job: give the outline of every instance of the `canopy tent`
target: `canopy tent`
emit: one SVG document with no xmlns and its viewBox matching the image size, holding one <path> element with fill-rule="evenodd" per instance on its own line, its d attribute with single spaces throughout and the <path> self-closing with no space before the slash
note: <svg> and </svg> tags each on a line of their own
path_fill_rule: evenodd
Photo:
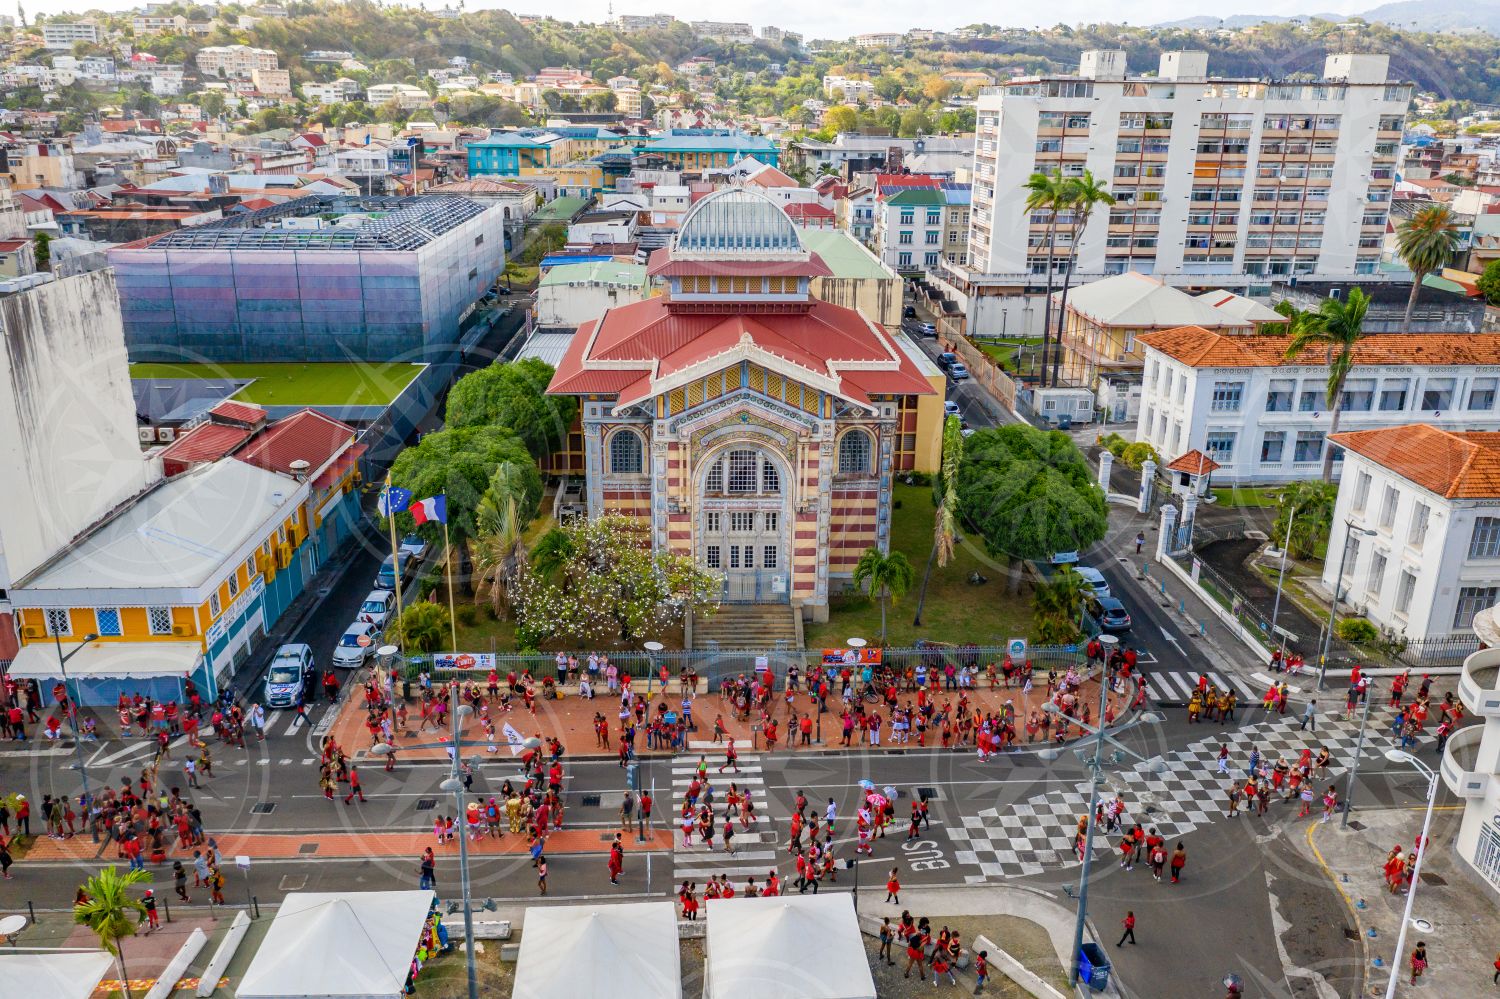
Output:
<svg viewBox="0 0 1500 999">
<path fill-rule="evenodd" d="M 50 999 L 89 999 L 100 981 L 113 965 L 113 956 L 104 952 L 69 952 L 17 953 L 0 950 L 0 982 L 4 983 L 6 995 L 46 997 Z"/>
<path fill-rule="evenodd" d="M 670 901 L 598 906 L 531 907 L 527 910 L 512 995 L 513 999 L 583 999 L 594 995 L 615 999 L 681 999 L 680 961 L 675 905 Z"/>
<path fill-rule="evenodd" d="M 410 963 L 435 896 L 431 890 L 333 893 L 292 893 L 286 896 L 235 994 L 238 999 L 398 999 L 402 995 Z"/>
<path fill-rule="evenodd" d="M 69 656 L 66 667 L 70 694 L 82 705 L 114 704 L 121 692 L 129 694 L 137 692 L 161 701 L 181 699 L 182 680 L 191 676 L 205 698 L 214 695 L 201 644 L 189 641 L 133 642 L 101 640 L 80 647 L 76 638 L 63 641 L 62 653 Z M 50 688 L 62 678 L 57 647 L 51 640 L 21 646 L 6 672 L 17 679 L 37 679 L 44 696 L 50 700 Z"/>
<path fill-rule="evenodd" d="M 875 999 L 876 992 L 851 895 L 844 893 L 822 895 L 740 898 L 708 901 L 704 999 Z"/>
</svg>

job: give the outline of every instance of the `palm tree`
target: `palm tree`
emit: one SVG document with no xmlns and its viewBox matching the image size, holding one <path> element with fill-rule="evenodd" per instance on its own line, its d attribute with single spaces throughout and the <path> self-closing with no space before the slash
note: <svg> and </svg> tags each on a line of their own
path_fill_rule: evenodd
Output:
<svg viewBox="0 0 1500 999">
<path fill-rule="evenodd" d="M 478 583 L 489 586 L 491 605 L 498 617 L 509 605 L 510 585 L 526 559 L 524 536 L 525 525 L 519 514 L 520 504 L 525 500 L 526 486 L 522 469 L 515 462 L 504 462 L 499 465 L 493 475 L 489 487 L 476 508 L 476 524 L 479 530 L 472 555 Z"/>
<path fill-rule="evenodd" d="M 1038 212 L 1046 212 L 1048 220 L 1046 240 L 1047 253 L 1044 319 L 1044 326 L 1039 385 L 1046 386 L 1046 380 L 1051 323 L 1051 313 L 1050 302 L 1053 284 L 1053 263 L 1059 214 L 1065 203 L 1067 182 L 1057 174 L 1034 172 L 1024 186 L 1027 193 L 1024 203 L 1029 225 L 1030 216 Z"/>
<path fill-rule="evenodd" d="M 1432 205 L 1418 210 L 1411 218 L 1400 223 L 1397 228 L 1397 248 L 1399 255 L 1413 273 L 1413 282 L 1404 317 L 1405 324 L 1409 326 L 1424 276 L 1447 265 L 1458 246 L 1460 238 L 1456 221 L 1450 209 L 1444 205 Z"/>
<path fill-rule="evenodd" d="M 956 481 L 964 447 L 959 417 L 949 416 L 944 423 L 941 464 L 938 476 L 934 480 L 935 513 L 933 543 L 924 573 L 913 624 L 920 627 L 926 592 L 935 561 L 940 568 L 948 566 L 953 556 L 956 533 L 954 512 L 958 506 Z"/>
<path fill-rule="evenodd" d="M 1069 245 L 1058 313 L 1058 348 L 1054 353 L 1052 375 L 1053 385 L 1057 383 L 1057 370 L 1062 354 L 1063 325 L 1066 321 L 1066 308 L 1073 270 L 1076 263 L 1079 245 L 1094 210 L 1100 204 L 1113 205 L 1117 199 L 1107 190 L 1107 185 L 1097 180 L 1087 168 L 1080 177 L 1069 179 L 1065 189 L 1065 197 L 1073 219 L 1073 237 Z M 1047 305 L 1050 311 L 1050 295 Z"/>
<path fill-rule="evenodd" d="M 878 595 L 881 602 L 881 646 L 886 644 L 886 619 L 887 605 L 890 599 L 898 599 L 908 591 L 914 580 L 914 568 L 904 554 L 898 551 L 884 553 L 872 545 L 863 552 L 854 570 L 853 581 L 857 587 L 868 582 L 871 595 Z"/>
<path fill-rule="evenodd" d="M 1290 340 L 1285 352 L 1285 359 L 1292 360 L 1309 348 L 1321 347 L 1325 349 L 1328 368 L 1327 393 L 1331 414 L 1329 434 L 1337 433 L 1343 404 L 1343 388 L 1353 363 L 1353 350 L 1363 335 L 1362 327 L 1368 310 L 1369 299 L 1361 289 L 1353 288 L 1344 300 L 1329 298 L 1322 299 L 1317 313 L 1293 313 Z M 1332 482 L 1332 449 L 1324 444 L 1322 480 Z"/>
<path fill-rule="evenodd" d="M 138 884 L 151 882 L 154 875 L 144 869 L 128 870 L 121 874 L 114 865 L 101 870 L 85 882 L 83 889 L 88 898 L 74 906 L 73 917 L 75 923 L 87 927 L 95 933 L 104 949 L 116 957 L 125 999 L 130 999 L 129 980 L 123 956 L 123 940 L 136 934 L 139 926 L 146 918 L 146 908 L 140 900 L 129 896 L 128 889 Z"/>
<path fill-rule="evenodd" d="M 386 640 L 418 654 L 428 654 L 437 650 L 449 635 L 451 620 L 448 608 L 440 603 L 421 601 L 408 606 L 387 629 Z"/>
<path fill-rule="evenodd" d="M 1064 565 L 1053 577 L 1037 585 L 1033 593 L 1033 610 L 1039 645 L 1066 644 L 1077 638 L 1078 621 L 1090 588 L 1080 575 L 1070 566 Z"/>
<path fill-rule="evenodd" d="M 577 554 L 577 545 L 572 534 L 565 530 L 554 527 L 541 536 L 532 548 L 530 554 L 530 563 L 534 571 L 544 578 L 550 578 L 566 568 Z"/>
</svg>

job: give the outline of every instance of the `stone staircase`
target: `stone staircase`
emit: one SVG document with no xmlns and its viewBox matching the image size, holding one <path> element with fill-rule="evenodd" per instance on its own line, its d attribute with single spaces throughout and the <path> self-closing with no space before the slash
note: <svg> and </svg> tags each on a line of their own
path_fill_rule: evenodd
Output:
<svg viewBox="0 0 1500 999">
<path fill-rule="evenodd" d="M 799 640 L 794 612 L 790 605 L 785 603 L 763 604 L 722 604 L 712 618 L 705 621 L 695 618 L 693 625 L 693 648 L 701 650 L 711 648 L 710 642 L 715 641 L 723 649 L 774 649 L 778 642 L 785 642 L 787 648 L 797 648 Z"/>
</svg>

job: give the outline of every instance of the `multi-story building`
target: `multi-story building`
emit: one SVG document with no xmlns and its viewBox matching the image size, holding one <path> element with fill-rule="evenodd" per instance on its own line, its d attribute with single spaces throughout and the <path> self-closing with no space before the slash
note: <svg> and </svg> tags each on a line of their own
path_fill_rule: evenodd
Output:
<svg viewBox="0 0 1500 999">
<path fill-rule="evenodd" d="M 670 29 L 677 20 L 673 15 L 667 14 L 644 15 L 620 14 L 614 18 L 611 25 L 619 30 L 627 32 L 634 32 L 655 29 Z"/>
<path fill-rule="evenodd" d="M 132 18 L 132 29 L 137 36 L 161 33 L 183 33 L 187 26 L 187 19 L 181 15 L 137 15 Z"/>
<path fill-rule="evenodd" d="M 1320 80 L 1210 79 L 1205 52 L 1165 52 L 1156 76 L 1128 76 L 1124 51 L 1085 51 L 1077 75 L 1017 78 L 978 97 L 970 267 L 980 274 L 1014 276 L 1022 286 L 1047 268 L 1044 234 L 1051 221 L 1043 211 L 1026 216 L 1024 183 L 1034 171 L 1078 176 L 1086 169 L 1109 186 L 1118 203 L 1096 216 L 1079 243 L 1077 270 L 1090 276 L 1138 270 L 1177 284 L 1259 281 L 1290 275 L 1343 277 L 1377 272 L 1411 85 L 1388 81 L 1387 55 L 1329 54 Z M 1075 220 L 1065 214 L 1059 221 L 1062 246 L 1071 241 Z"/>
<path fill-rule="evenodd" d="M 209 46 L 198 50 L 195 57 L 199 71 L 206 76 L 223 78 L 250 79 L 255 70 L 274 70 L 279 68 L 278 55 L 272 50 L 255 48 L 245 45 Z"/>
<path fill-rule="evenodd" d="M 461 197 L 362 198 L 307 196 L 229 219 L 170 232 L 145 247 L 115 247 L 109 254 L 117 274 L 126 338 L 136 360 L 172 360 L 187 356 L 226 362 L 273 358 L 284 360 L 387 360 L 445 356 L 457 339 L 460 322 L 498 277 L 505 257 L 502 212 Z"/>
<path fill-rule="evenodd" d="M 853 36 L 852 41 L 856 47 L 865 48 L 896 48 L 904 42 L 904 35 L 897 33 L 867 33 Z"/>
<path fill-rule="evenodd" d="M 800 232 L 771 200 L 749 189 L 730 188 L 700 199 L 687 214 L 671 247 L 653 253 L 651 273 L 669 284 L 668 295 L 613 308 L 577 330 L 547 392 L 580 397 L 588 515 L 618 514 L 638 520 L 656 548 L 685 555 L 723 575 L 725 600 L 787 604 L 809 618 L 826 620 L 830 594 L 847 585 L 860 555 L 871 546 L 888 549 L 892 479 L 903 470 L 929 471 L 935 466 L 941 431 L 941 375 L 916 346 L 856 310 L 812 298 L 808 283 L 833 272 L 803 244 Z"/>
<path fill-rule="evenodd" d="M 1339 587 L 1349 608 L 1384 630 L 1412 641 L 1470 636 L 1475 614 L 1500 602 L 1500 459 L 1500 433 L 1455 431 L 1420 423 L 1331 435 L 1330 443 L 1345 454 L 1322 579 L 1330 594 L 1340 571 Z"/>
<path fill-rule="evenodd" d="M 923 187 L 900 187 L 878 201 L 875 213 L 873 236 L 877 253 L 883 263 L 899 272 L 909 273 L 935 267 L 943 254 L 948 201 L 943 190 L 935 185 Z"/>
<path fill-rule="evenodd" d="M 970 226 L 972 188 L 965 184 L 948 184 L 942 188 L 946 204 L 942 242 L 942 258 L 953 264 L 963 266 L 968 264 L 968 237 Z"/>
<path fill-rule="evenodd" d="M 1150 443 L 1168 461 L 1194 449 L 1204 452 L 1221 466 L 1214 479 L 1224 482 L 1284 482 L 1320 476 L 1332 416 L 1326 393 L 1328 368 L 1324 352 L 1315 348 L 1293 361 L 1286 361 L 1287 335 L 1230 335 L 1196 326 L 1142 334 L 1135 340 L 1145 353 L 1137 439 Z M 1420 421 L 1445 430 L 1500 430 L 1500 333 L 1405 333 L 1367 335 L 1357 344 L 1342 395 L 1340 428 L 1347 431 L 1381 429 Z"/>
<path fill-rule="evenodd" d="M 49 21 L 41 27 L 45 48 L 55 51 L 69 51 L 77 41 L 97 44 L 100 38 L 99 27 L 96 22 L 87 19 L 78 21 Z"/>
<path fill-rule="evenodd" d="M 292 92 L 289 70 L 279 69 L 258 69 L 253 70 L 251 78 L 256 90 L 265 95 L 276 96 L 291 96 Z"/>
<path fill-rule="evenodd" d="M 838 74 L 825 74 L 822 80 L 823 92 L 825 96 L 847 102 L 867 102 L 874 97 L 874 85 L 870 80 L 852 79 Z"/>
<path fill-rule="evenodd" d="M 616 100 L 616 110 L 629 118 L 639 118 L 643 112 L 643 99 L 641 89 L 628 87 L 611 88 Z"/>
<path fill-rule="evenodd" d="M 738 22 L 693 21 L 688 23 L 695 34 L 700 37 L 721 41 L 753 41 L 756 33 L 750 24 Z"/>
<path fill-rule="evenodd" d="M 403 83 L 385 83 L 373 85 L 367 88 L 366 95 L 367 102 L 373 105 L 382 105 L 394 100 L 405 111 L 429 105 L 433 98 L 421 87 Z"/>
</svg>

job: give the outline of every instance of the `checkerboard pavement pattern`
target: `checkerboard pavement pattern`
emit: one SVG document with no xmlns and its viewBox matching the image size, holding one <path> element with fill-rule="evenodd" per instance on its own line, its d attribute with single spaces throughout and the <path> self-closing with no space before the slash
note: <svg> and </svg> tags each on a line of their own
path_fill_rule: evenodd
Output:
<svg viewBox="0 0 1500 999">
<path fill-rule="evenodd" d="M 1225 816 L 1227 778 L 1217 771 L 1220 744 L 1229 747 L 1231 773 L 1242 779 L 1252 750 L 1258 748 L 1264 765 L 1271 766 L 1283 756 L 1293 765 L 1304 749 L 1330 749 L 1329 775 L 1344 771 L 1353 757 L 1358 740 L 1358 723 L 1339 716 L 1319 716 L 1316 731 L 1299 731 L 1300 715 L 1290 712 L 1234 728 L 1205 722 L 1205 737 L 1147 763 L 1129 762 L 1106 770 L 1100 800 L 1107 802 L 1118 794 L 1126 805 L 1124 821 L 1158 829 L 1165 838 L 1175 839 Z M 946 826 L 959 865 L 978 869 L 964 875 L 968 883 L 982 883 L 993 878 L 1028 876 L 1079 863 L 1072 840 L 1078 818 L 1087 813 L 1088 783 L 1048 791 L 1012 806 L 985 809 Z M 1366 733 L 1365 758 L 1380 755 L 1389 743 L 1384 714 L 1376 704 Z M 1095 856 L 1113 851 L 1115 838 L 1095 835 Z M 1419 746 L 1432 742 L 1430 732 L 1419 739 Z M 1157 759 L 1166 765 L 1161 773 L 1154 770 Z"/>
</svg>

